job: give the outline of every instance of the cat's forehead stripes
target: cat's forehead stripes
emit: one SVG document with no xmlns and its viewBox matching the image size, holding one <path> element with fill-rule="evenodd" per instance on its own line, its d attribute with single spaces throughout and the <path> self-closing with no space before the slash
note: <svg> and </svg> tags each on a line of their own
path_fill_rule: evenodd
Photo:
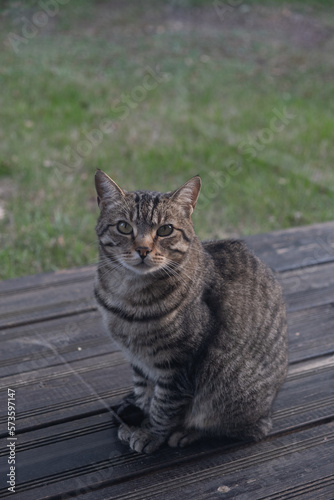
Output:
<svg viewBox="0 0 334 500">
<path fill-rule="evenodd" d="M 133 208 L 130 215 L 132 222 L 145 222 L 151 225 L 155 225 L 160 223 L 161 218 L 161 214 L 158 209 L 164 193 L 160 193 L 151 191 L 135 191 L 137 192 L 131 193 L 134 204 Z"/>
</svg>

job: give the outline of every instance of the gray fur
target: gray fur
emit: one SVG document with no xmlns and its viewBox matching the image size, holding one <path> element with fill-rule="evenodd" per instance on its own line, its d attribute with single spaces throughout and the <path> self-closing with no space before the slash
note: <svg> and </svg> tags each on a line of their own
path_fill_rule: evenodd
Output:
<svg viewBox="0 0 334 500">
<path fill-rule="evenodd" d="M 270 414 L 273 401 L 286 376 L 287 355 L 286 315 L 281 289 L 272 272 L 239 241 L 223 241 L 201 242 L 194 233 L 191 217 L 200 189 L 200 179 L 196 176 L 175 192 L 161 193 L 146 191 L 124 192 L 103 171 L 96 171 L 96 186 L 101 213 L 96 227 L 100 256 L 95 289 L 96 299 L 110 334 L 126 355 L 133 367 L 134 381 L 133 401 L 147 416 L 139 427 L 120 426 L 118 433 L 120 439 L 139 452 L 153 452 L 166 441 L 172 446 L 184 446 L 206 435 L 261 439 L 271 430 Z M 125 221 L 133 227 L 133 234 L 122 235 L 117 228 L 118 221 Z M 162 237 L 157 235 L 157 229 L 170 223 L 174 229 L 170 235 Z"/>
</svg>

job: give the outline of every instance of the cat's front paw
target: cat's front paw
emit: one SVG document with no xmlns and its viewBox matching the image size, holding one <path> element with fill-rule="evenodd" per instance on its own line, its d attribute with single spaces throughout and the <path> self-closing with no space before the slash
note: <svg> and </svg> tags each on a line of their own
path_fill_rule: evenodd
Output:
<svg viewBox="0 0 334 500">
<path fill-rule="evenodd" d="M 142 428 L 137 428 L 132 432 L 129 443 L 131 449 L 140 453 L 148 453 L 146 454 L 152 453 L 158 449 L 163 443 L 166 440 L 153 435 L 147 430 Z"/>
<path fill-rule="evenodd" d="M 123 442 L 125 443 L 129 443 L 131 435 L 133 428 L 130 427 L 125 424 L 121 424 L 118 429 L 118 439 Z"/>
<path fill-rule="evenodd" d="M 147 429 L 139 427 L 129 427 L 124 425 L 120 425 L 118 432 L 118 438 L 122 441 L 128 443 L 131 449 L 139 453 L 145 453 L 147 454 L 152 453 L 158 449 L 163 443 L 165 439 L 152 435 Z"/>
</svg>

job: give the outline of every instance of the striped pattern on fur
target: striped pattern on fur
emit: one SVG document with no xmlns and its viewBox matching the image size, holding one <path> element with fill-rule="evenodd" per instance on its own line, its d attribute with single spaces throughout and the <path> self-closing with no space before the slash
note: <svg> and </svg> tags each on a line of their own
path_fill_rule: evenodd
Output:
<svg viewBox="0 0 334 500">
<path fill-rule="evenodd" d="M 145 418 L 140 426 L 130 427 L 120 425 L 118 437 L 136 451 L 149 453 L 154 451 L 166 441 L 172 446 L 184 446 L 206 435 L 260 439 L 268 433 L 271 427 L 270 413 L 273 401 L 286 376 L 287 362 L 286 314 L 281 289 L 270 270 L 239 241 L 201 242 L 194 233 L 191 217 L 200 191 L 200 178 L 196 176 L 174 192 L 160 193 L 149 191 L 125 192 L 101 170 L 96 172 L 96 186 L 101 213 L 96 227 L 100 257 L 95 286 L 95 296 L 107 328 L 115 342 L 120 346 L 132 365 L 134 388 L 131 400 L 143 411 Z"/>
</svg>

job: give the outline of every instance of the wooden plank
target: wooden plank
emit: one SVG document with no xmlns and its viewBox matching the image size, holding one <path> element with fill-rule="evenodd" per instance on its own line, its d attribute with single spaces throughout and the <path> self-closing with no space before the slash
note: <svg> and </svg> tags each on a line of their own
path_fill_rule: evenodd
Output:
<svg viewBox="0 0 334 500">
<path fill-rule="evenodd" d="M 296 269 L 288 271 L 283 271 L 276 274 L 287 296 L 293 296 L 298 293 L 302 295 L 304 291 L 322 289 L 328 288 L 334 285 L 334 263 L 325 263 L 317 266 L 310 266 L 306 268 Z"/>
<path fill-rule="evenodd" d="M 122 355 L 118 352 L 114 352 L 102 356 L 89 358 L 71 363 L 62 363 L 55 367 L 43 367 L 33 371 L 2 378 L 0 390 L 0 423 L 4 424 L 6 420 L 6 409 L 7 387 L 15 388 L 17 396 L 17 410 L 20 420 L 19 424 L 21 431 L 27 432 L 30 427 L 45 426 L 54 422 L 69 420 L 82 415 L 107 411 L 108 405 L 114 404 L 130 390 L 132 380 L 130 370 Z"/>
<path fill-rule="evenodd" d="M 20 293 L 25 291 L 29 293 L 33 290 L 61 286 L 69 283 L 91 281 L 95 274 L 96 266 L 84 266 L 76 268 L 59 270 L 52 272 L 42 273 L 34 275 L 30 275 L 18 278 L 0 281 L 0 299 L 4 296 L 18 292 Z"/>
<path fill-rule="evenodd" d="M 334 337 L 333 333 L 334 327 L 334 309 L 332 304 L 323 306 L 320 306 L 293 312 L 288 315 L 289 351 L 289 359 L 290 363 L 295 362 L 299 362 L 308 358 L 334 354 Z"/>
<path fill-rule="evenodd" d="M 16 293 L 6 295 L 1 298 L 0 325 L 2 329 L 55 318 L 78 314 L 83 312 L 96 310 L 96 306 L 93 293 L 93 281 L 90 276 L 90 279 L 69 282 L 56 287 L 52 286 L 48 286 L 42 290 L 37 287 L 32 290 L 17 291 Z"/>
<path fill-rule="evenodd" d="M 307 307 L 313 307 L 322 304 L 328 304 L 334 301 L 334 263 L 329 263 L 318 266 L 311 266 L 308 268 L 279 273 L 277 277 L 283 288 L 287 304 L 289 311 L 300 309 Z"/>
<path fill-rule="evenodd" d="M 334 222 L 315 224 L 314 225 L 282 230 L 269 233 L 256 235 L 245 238 L 246 243 L 254 252 L 258 256 L 271 267 L 277 271 L 283 271 L 317 265 L 334 261 Z"/>
<path fill-rule="evenodd" d="M 284 431 L 295 427 L 297 428 L 306 424 L 334 417 L 334 356 L 325 357 L 327 358 L 314 360 L 289 367 L 287 379 L 274 404 L 273 421 L 274 425 L 273 432 Z"/>
<path fill-rule="evenodd" d="M 101 314 L 95 311 L 62 318 L 3 330 L 0 335 L 2 348 L 0 352 L 0 376 L 7 376 L 30 371 L 45 367 L 87 358 L 93 356 L 97 356 L 115 351 L 116 347 L 102 324 Z"/>
</svg>

